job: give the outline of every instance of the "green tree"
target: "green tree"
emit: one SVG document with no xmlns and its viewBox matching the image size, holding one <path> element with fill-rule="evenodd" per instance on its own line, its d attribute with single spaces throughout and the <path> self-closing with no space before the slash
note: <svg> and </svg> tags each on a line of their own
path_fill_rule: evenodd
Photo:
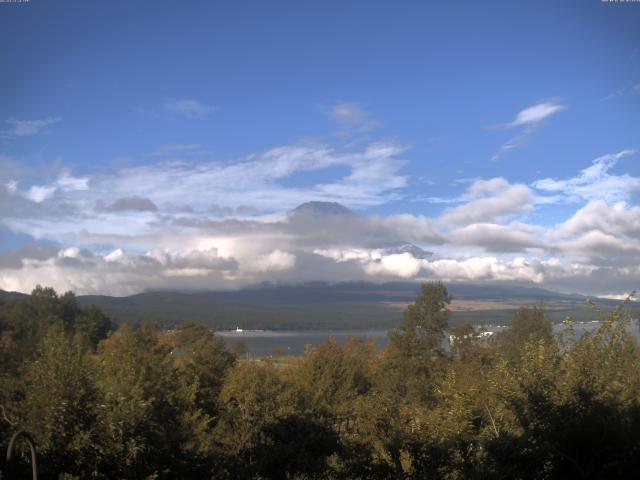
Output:
<svg viewBox="0 0 640 480">
<path fill-rule="evenodd" d="M 13 333 L 13 337 L 19 349 L 21 355 L 30 355 L 35 354 L 37 346 L 52 325 L 58 322 L 63 322 L 59 298 L 54 289 L 42 287 L 38 285 L 27 298 L 12 302 L 7 309 L 7 323 L 9 328 Z"/>
<path fill-rule="evenodd" d="M 186 322 L 180 326 L 175 343 L 174 356 L 180 369 L 182 381 L 196 387 L 196 405 L 209 415 L 216 415 L 218 410 L 218 400 L 226 372 L 235 364 L 235 356 L 227 351 L 223 339 L 217 336 L 208 328 L 193 322 Z"/>
<path fill-rule="evenodd" d="M 112 327 L 111 322 L 98 307 L 90 305 L 85 308 L 81 308 L 73 292 L 67 292 L 59 296 L 54 289 L 38 285 L 28 297 L 14 301 L 4 309 L 5 325 L 4 330 L 10 332 L 10 337 L 14 346 L 14 355 L 26 358 L 35 353 L 37 346 L 52 324 L 61 323 L 68 334 L 78 334 L 85 337 L 90 345 L 95 346 L 99 340 L 104 339 Z"/>
<path fill-rule="evenodd" d="M 370 359 L 373 353 L 373 345 L 359 340 L 351 340 L 343 347 L 339 346 L 334 338 L 309 350 L 294 368 L 290 374 L 300 402 L 299 408 L 303 411 L 310 411 L 317 415 L 329 418 L 348 415 L 353 408 L 353 403 L 357 396 L 365 394 L 371 385 L 368 372 Z"/>
<path fill-rule="evenodd" d="M 547 317 L 542 308 L 536 306 L 532 308 L 521 307 L 515 314 L 508 329 L 497 336 L 497 342 L 501 350 L 509 361 L 518 361 L 521 351 L 527 343 L 540 341 L 549 342 L 553 340 L 552 322 Z"/>
<path fill-rule="evenodd" d="M 409 305 L 405 311 L 402 325 L 389 333 L 389 345 L 385 352 L 376 374 L 378 386 L 384 390 L 394 390 L 400 397 L 413 396 L 416 401 L 424 401 L 430 394 L 431 379 L 434 375 L 442 373 L 443 365 L 445 333 L 450 315 L 449 305 L 452 299 L 442 282 L 423 283 L 420 293 L 415 302 Z"/>
<path fill-rule="evenodd" d="M 45 469 L 43 473 L 56 474 L 67 473 L 86 478 L 98 476 L 98 451 L 95 425 L 97 420 L 98 394 L 82 348 L 65 333 L 61 323 L 51 326 L 39 345 L 36 357 L 25 366 L 23 391 L 24 400 L 19 403 L 21 425 L 35 436 L 41 463 Z"/>
<path fill-rule="evenodd" d="M 433 352 L 440 352 L 451 313 L 448 307 L 451 301 L 451 297 L 443 283 L 439 282 L 423 283 L 420 293 L 415 302 L 409 305 L 405 311 L 403 324 L 390 334 L 390 343 L 393 348 L 410 357 L 424 357 L 429 355 Z"/>
<path fill-rule="evenodd" d="M 201 439 L 205 437 L 209 419 L 196 408 L 194 389 L 186 388 L 180 378 L 180 372 L 171 354 L 171 346 L 161 341 L 156 330 L 148 325 L 136 331 L 127 326 L 123 327 L 100 344 L 96 358 L 96 382 L 102 397 L 100 412 L 100 425 L 105 461 L 102 468 L 107 476 L 122 478 L 144 478 L 149 476 L 172 477 L 180 476 L 190 469 L 190 463 L 201 465 L 199 457 L 204 454 L 199 445 Z"/>
<path fill-rule="evenodd" d="M 275 366 L 270 362 L 239 361 L 228 373 L 220 396 L 222 410 L 216 430 L 217 437 L 222 444 L 223 451 L 230 460 L 228 467 L 234 477 L 246 478 L 255 473 L 257 466 L 257 449 L 264 444 L 264 429 L 280 418 L 294 412 L 291 406 L 283 403 L 282 399 L 286 386 Z"/>
<path fill-rule="evenodd" d="M 76 312 L 76 316 L 74 320 L 74 329 L 75 333 L 83 338 L 95 349 L 99 341 L 105 339 L 109 332 L 113 330 L 113 326 L 111 320 L 103 312 L 100 308 L 94 305 L 89 305 L 80 311 Z"/>
<path fill-rule="evenodd" d="M 337 433 L 327 424 L 318 420 L 305 415 L 297 415 L 293 414 L 277 418 L 265 425 L 262 431 L 263 440 L 255 450 L 256 471 L 260 478 L 284 479 L 329 478 L 331 469 L 328 463 L 328 458 L 339 450 L 339 441 Z"/>
</svg>

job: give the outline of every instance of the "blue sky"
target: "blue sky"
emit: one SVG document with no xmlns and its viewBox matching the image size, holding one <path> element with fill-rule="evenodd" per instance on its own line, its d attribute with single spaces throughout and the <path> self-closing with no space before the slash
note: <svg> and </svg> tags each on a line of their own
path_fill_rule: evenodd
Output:
<svg viewBox="0 0 640 480">
<path fill-rule="evenodd" d="M 504 2 L 51 2 L 0 3 L 0 288 L 28 291 L 38 282 L 82 292 L 125 294 L 152 288 L 231 288 L 260 281 L 428 279 L 513 282 L 604 294 L 621 294 L 637 288 L 640 272 L 629 268 L 640 259 L 640 210 L 637 206 L 640 176 L 640 4 L 597 0 Z M 339 201 L 363 216 L 358 225 L 343 225 L 338 219 L 294 219 L 286 212 L 307 200 Z M 393 249 L 402 242 L 415 243 L 434 255 L 422 259 Z"/>
</svg>

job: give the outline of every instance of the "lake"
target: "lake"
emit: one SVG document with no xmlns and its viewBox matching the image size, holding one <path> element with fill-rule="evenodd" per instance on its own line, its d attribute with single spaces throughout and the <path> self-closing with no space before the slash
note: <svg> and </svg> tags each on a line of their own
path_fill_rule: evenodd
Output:
<svg viewBox="0 0 640 480">
<path fill-rule="evenodd" d="M 303 354 L 307 345 L 318 345 L 335 337 L 338 344 L 343 344 L 350 338 L 371 339 L 375 340 L 377 347 L 382 349 L 388 342 L 388 329 L 378 330 L 346 330 L 274 331 L 270 330 L 256 331 L 251 330 L 239 332 L 235 331 L 221 331 L 217 333 L 230 345 L 237 341 L 241 341 L 246 347 L 251 356 L 258 357 L 266 357 L 274 354 L 277 349 L 284 349 L 288 355 L 299 355 Z"/>
<path fill-rule="evenodd" d="M 307 345 L 315 346 L 334 338 L 338 344 L 343 344 L 350 338 L 356 338 L 375 341 L 378 348 L 384 348 L 388 343 L 388 329 L 370 329 L 366 330 L 286 330 L 279 331 L 273 330 L 247 330 L 239 332 L 234 330 L 216 332 L 231 346 L 235 342 L 241 342 L 245 345 L 251 357 L 266 357 L 275 355 L 276 350 L 280 350 L 294 356 L 303 354 Z M 594 330 L 600 326 L 599 320 L 591 322 L 574 322 L 574 328 L 578 337 L 586 332 Z M 496 333 L 505 329 L 505 326 L 487 326 L 483 330 Z M 561 324 L 554 324 L 554 331 L 558 331 L 564 326 Z M 637 325 L 632 325 L 635 335 L 639 336 Z"/>
</svg>

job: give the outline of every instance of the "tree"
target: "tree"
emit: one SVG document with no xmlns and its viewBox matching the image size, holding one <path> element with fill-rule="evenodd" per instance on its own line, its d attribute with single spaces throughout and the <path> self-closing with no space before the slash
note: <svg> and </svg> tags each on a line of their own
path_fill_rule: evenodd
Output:
<svg viewBox="0 0 640 480">
<path fill-rule="evenodd" d="M 18 406 L 22 426 L 35 436 L 41 461 L 48 473 L 57 475 L 63 473 L 78 475 L 83 478 L 95 476 L 98 472 L 98 451 L 95 427 L 98 414 L 98 393 L 81 346 L 73 341 L 64 331 L 62 324 L 58 323 L 51 326 L 39 345 L 36 357 L 26 365 L 24 376 L 24 399 Z"/>
<path fill-rule="evenodd" d="M 337 433 L 327 424 L 318 420 L 305 415 L 296 414 L 274 419 L 263 427 L 262 434 L 264 439 L 257 447 L 255 451 L 256 470 L 260 478 L 287 479 L 314 478 L 328 478 L 329 467 L 327 463 L 328 458 L 339 450 L 339 441 Z"/>
<path fill-rule="evenodd" d="M 256 468 L 256 449 L 262 446 L 264 441 L 264 429 L 282 416 L 293 412 L 293 408 L 283 408 L 282 397 L 286 387 L 274 365 L 270 362 L 240 361 L 229 371 L 220 395 L 222 409 L 216 431 L 224 452 L 231 460 L 228 468 L 232 471 L 234 477 L 249 478 Z"/>
<path fill-rule="evenodd" d="M 193 322 L 185 322 L 180 326 L 175 343 L 174 356 L 182 373 L 181 377 L 184 383 L 196 386 L 196 405 L 209 415 L 216 415 L 218 410 L 218 398 L 227 372 L 235 363 L 234 355 L 226 351 L 224 341 L 213 333 L 210 329 Z"/>
<path fill-rule="evenodd" d="M 37 346 L 52 325 L 58 322 L 63 322 L 59 298 L 54 289 L 42 287 L 38 284 L 29 297 L 12 302 L 7 310 L 7 326 L 13 333 L 13 337 L 19 348 L 19 355 L 26 357 L 35 354 Z"/>
<path fill-rule="evenodd" d="M 180 373 L 171 354 L 171 346 L 160 341 L 157 331 L 152 326 L 146 325 L 136 331 L 127 326 L 122 327 L 114 334 L 100 343 L 96 360 L 96 382 L 102 397 L 100 414 L 100 427 L 105 461 L 101 468 L 107 476 L 121 478 L 143 478 L 155 475 L 179 477 L 191 469 L 190 463 L 200 464 L 198 457 L 203 454 L 199 446 L 206 433 L 209 419 L 196 408 L 194 390 L 183 384 Z"/>
<path fill-rule="evenodd" d="M 442 351 L 442 345 L 450 316 L 450 310 L 447 308 L 451 301 L 451 297 L 443 283 L 439 282 L 432 282 L 422 284 L 421 292 L 415 302 L 409 305 L 405 311 L 403 325 L 390 333 L 390 342 L 392 347 L 408 357 L 425 358 L 433 353 Z"/>
<path fill-rule="evenodd" d="M 542 308 L 536 306 L 531 309 L 524 307 L 519 308 L 515 314 L 508 329 L 504 332 L 500 333 L 497 338 L 498 345 L 508 360 L 517 361 L 523 348 L 527 343 L 540 341 L 549 342 L 553 339 L 552 322 L 546 316 Z"/>
<path fill-rule="evenodd" d="M 450 313 L 448 307 L 452 299 L 445 286 L 440 282 L 423 283 L 420 293 L 415 302 L 409 305 L 405 311 L 402 325 L 389 333 L 390 342 L 376 375 L 379 388 L 394 391 L 401 397 L 412 396 L 418 401 L 424 401 L 430 394 L 431 377 L 443 368 L 442 362 L 444 355 L 444 339 Z"/>
<path fill-rule="evenodd" d="M 114 328 L 110 319 L 104 314 L 100 308 L 94 305 L 89 305 L 76 314 L 74 321 L 74 332 L 84 338 L 94 349 L 99 341 L 105 339 L 110 331 Z"/>
<path fill-rule="evenodd" d="M 309 350 L 293 369 L 291 376 L 300 403 L 299 408 L 303 411 L 309 411 L 319 416 L 328 418 L 347 415 L 353 408 L 353 403 L 356 397 L 365 393 L 370 388 L 370 380 L 368 376 L 369 362 L 373 352 L 373 345 L 359 340 L 351 340 L 344 347 L 340 347 L 334 338 Z"/>
<path fill-rule="evenodd" d="M 77 298 L 72 291 L 68 291 L 58 297 L 57 305 L 58 315 L 62 321 L 66 331 L 69 332 L 74 331 L 76 327 L 76 318 L 80 315 L 81 311 Z"/>
<path fill-rule="evenodd" d="M 71 291 L 59 296 L 54 289 L 38 285 L 28 297 L 14 301 L 4 309 L 5 323 L 4 331 L 9 331 L 12 343 L 16 344 L 15 355 L 26 358 L 34 354 L 37 346 L 52 325 L 60 323 L 68 335 L 78 334 L 86 339 L 89 345 L 95 347 L 98 341 L 106 337 L 107 333 L 113 328 L 109 319 L 98 307 L 91 305 L 83 309 L 79 306 L 76 296 Z"/>
</svg>

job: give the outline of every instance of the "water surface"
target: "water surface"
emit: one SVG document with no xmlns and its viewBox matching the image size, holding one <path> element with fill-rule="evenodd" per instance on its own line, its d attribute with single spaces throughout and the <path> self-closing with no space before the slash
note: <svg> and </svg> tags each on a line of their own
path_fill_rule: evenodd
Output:
<svg viewBox="0 0 640 480">
<path fill-rule="evenodd" d="M 220 331 L 216 333 L 224 338 L 227 344 L 232 347 L 235 342 L 243 342 L 250 356 L 255 357 L 262 357 L 275 356 L 279 352 L 294 356 L 303 354 L 307 346 L 315 346 L 334 338 L 338 344 L 343 344 L 350 338 L 356 338 L 375 341 L 377 348 L 384 348 L 388 343 L 388 329 L 358 329 L 354 330 L 269 330 Z M 574 329 L 578 338 L 585 333 L 597 329 L 601 324 L 600 320 L 590 322 L 574 322 Z M 507 328 L 507 326 L 495 325 L 478 328 L 484 331 L 497 333 Z M 558 332 L 563 328 L 563 324 L 554 324 L 554 331 Z M 640 337 L 637 325 L 632 324 L 632 328 L 637 337 Z"/>
</svg>

